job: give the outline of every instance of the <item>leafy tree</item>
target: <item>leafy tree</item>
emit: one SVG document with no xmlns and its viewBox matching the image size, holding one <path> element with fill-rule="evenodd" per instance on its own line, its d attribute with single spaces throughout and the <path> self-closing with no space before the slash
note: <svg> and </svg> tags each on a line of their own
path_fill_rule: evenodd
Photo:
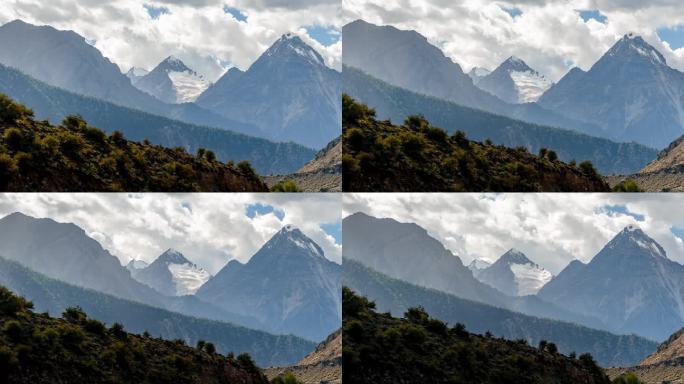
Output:
<svg viewBox="0 0 684 384">
<path fill-rule="evenodd" d="M 622 181 L 613 187 L 613 192 L 644 192 L 638 185 L 635 181 L 631 179 L 627 179 Z"/>
<path fill-rule="evenodd" d="M 301 191 L 297 185 L 296 182 L 290 179 L 286 179 L 275 184 L 271 189 L 272 192 L 301 192 Z"/>
</svg>

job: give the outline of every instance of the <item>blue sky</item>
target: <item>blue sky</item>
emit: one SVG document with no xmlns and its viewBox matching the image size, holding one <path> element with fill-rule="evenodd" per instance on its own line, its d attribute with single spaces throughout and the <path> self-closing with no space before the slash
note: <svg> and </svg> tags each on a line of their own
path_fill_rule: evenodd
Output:
<svg viewBox="0 0 684 384">
<path fill-rule="evenodd" d="M 626 215 L 632 217 L 637 221 L 641 222 L 645 220 L 645 216 L 643 215 L 630 212 L 626 206 L 626 205 L 621 204 L 615 205 L 607 205 L 602 207 L 601 211 L 604 212 L 613 217 L 621 215 Z"/>
<path fill-rule="evenodd" d="M 657 34 L 661 40 L 668 43 L 672 49 L 678 49 L 684 46 L 684 25 L 680 25 L 673 27 L 662 27 L 657 29 Z"/>
<path fill-rule="evenodd" d="M 586 22 L 591 19 L 593 19 L 601 23 L 605 23 L 607 19 L 608 18 L 604 15 L 598 10 L 580 10 L 579 13 L 580 17 Z"/>
<path fill-rule="evenodd" d="M 251 219 L 253 219 L 258 216 L 268 215 L 272 213 L 281 221 L 283 221 L 285 217 L 285 212 L 281 209 L 269 204 L 265 204 L 260 202 L 249 204 L 245 206 L 245 215 Z M 342 244 L 342 231 L 341 220 L 336 221 L 331 223 L 322 223 L 319 225 L 320 229 L 334 238 L 337 244 Z"/>
<path fill-rule="evenodd" d="M 170 13 L 169 9 L 166 7 L 160 6 L 162 7 L 156 7 L 152 5 L 147 4 L 143 4 L 144 7 L 147 11 L 151 18 L 155 20 L 158 19 L 161 15 Z"/>
<path fill-rule="evenodd" d="M 238 9 L 233 7 L 226 6 L 223 8 L 226 13 L 231 15 L 238 21 L 247 21 L 247 16 Z"/>
<path fill-rule="evenodd" d="M 312 38 L 320 43 L 325 46 L 329 46 L 337 43 L 340 39 L 340 30 L 334 27 L 330 26 L 323 26 L 316 25 L 305 27 L 306 31 Z"/>
</svg>

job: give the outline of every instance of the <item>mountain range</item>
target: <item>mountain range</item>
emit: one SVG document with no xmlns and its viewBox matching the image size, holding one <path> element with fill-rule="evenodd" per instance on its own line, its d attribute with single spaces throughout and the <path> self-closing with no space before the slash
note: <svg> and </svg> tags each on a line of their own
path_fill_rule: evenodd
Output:
<svg viewBox="0 0 684 384">
<path fill-rule="evenodd" d="M 597 316 L 613 330 L 620 333 L 635 333 L 656 340 L 664 340 L 684 324 L 684 266 L 669 259 L 664 250 L 657 242 L 636 226 L 628 226 L 619 233 L 587 264 L 576 261 L 569 265 L 539 291 L 538 296 L 543 299 L 560 305 L 577 313 Z"/>
<path fill-rule="evenodd" d="M 591 314 L 578 315 L 565 309 L 565 305 L 546 302 L 535 296 L 517 297 L 505 294 L 475 278 L 471 270 L 464 266 L 460 258 L 449 251 L 436 239 L 429 235 L 425 229 L 413 223 L 402 223 L 390 218 L 377 218 L 358 212 L 343 219 L 343 259 L 356 261 L 382 274 L 422 287 L 434 289 L 463 298 L 523 313 L 529 315 L 583 324 L 592 328 L 605 329 L 605 325 Z"/>
<path fill-rule="evenodd" d="M 466 299 L 437 290 L 418 286 L 407 282 L 392 278 L 371 269 L 356 261 L 345 259 L 343 263 L 343 285 L 373 300 L 379 312 L 389 312 L 396 316 L 400 316 L 410 308 L 422 307 L 434 317 L 446 322 L 451 326 L 460 323 L 472 332 L 482 334 L 489 332 L 495 336 L 513 340 L 524 340 L 531 345 L 536 345 L 543 340 L 555 343 L 562 353 L 591 353 L 601 366 L 634 365 L 655 350 L 657 343 L 642 337 L 631 335 L 617 335 L 568 322 L 558 321 L 526 315 L 498 307 Z"/>
<path fill-rule="evenodd" d="M 124 107 L 102 100 L 69 92 L 34 79 L 19 71 L 0 64 L 0 92 L 9 95 L 15 100 L 32 108 L 37 119 L 45 119 L 59 123 L 67 116 L 77 113 L 89 123 L 110 134 L 118 130 L 131 140 L 142 142 L 148 139 L 151 143 L 170 148 L 181 147 L 195 154 L 200 148 L 211 149 L 222 162 L 248 160 L 260 174 L 283 173 L 294 172 L 308 162 L 315 155 L 315 151 L 294 143 L 277 143 L 224 130 L 188 124 L 183 122 Z"/>
<path fill-rule="evenodd" d="M 197 297 L 209 303 L 243 314 L 256 317 L 258 321 L 265 325 L 265 329 L 278 333 L 291 333 L 312 340 L 322 340 L 339 327 L 341 319 L 341 266 L 327 259 L 322 249 L 298 228 L 289 225 L 284 227 L 277 233 L 244 265 L 236 260 L 231 261 L 197 291 Z"/>
<path fill-rule="evenodd" d="M 322 56 L 296 36 L 289 34 L 279 39 L 244 72 L 237 69 L 230 70 L 213 85 L 177 58 L 170 56 L 150 72 L 134 68 L 126 74 L 121 73 L 119 67 L 106 58 L 82 36 L 70 31 L 61 31 L 49 26 L 34 26 L 18 19 L 0 27 L 0 51 L 13 54 L 0 54 L 0 63 L 19 70 L 31 77 L 70 92 L 187 123 L 223 129 L 280 142 L 296 142 L 312 149 L 319 149 L 339 135 L 340 106 L 339 101 L 340 74 L 326 65 Z M 80 104 L 68 105 L 70 115 L 80 113 Z M 30 108 L 41 109 L 28 102 Z"/>
<path fill-rule="evenodd" d="M 621 174 L 637 172 L 657 156 L 657 150 L 635 143 L 619 143 L 602 138 L 591 136 L 573 131 L 528 123 L 477 109 L 463 106 L 441 99 L 420 94 L 416 92 L 389 84 L 354 68 L 345 66 L 343 70 L 343 91 L 375 110 L 379 120 L 390 119 L 394 122 L 403 122 L 408 116 L 420 114 L 433 124 L 444 129 L 451 134 L 459 130 L 464 132 L 469 139 L 483 142 L 489 139 L 495 144 L 513 148 L 522 147 L 533 153 L 538 153 L 541 148 L 553 149 L 563 162 L 590 160 L 602 174 Z"/>
<path fill-rule="evenodd" d="M 134 262 L 125 267 L 82 229 L 73 224 L 59 223 L 49 219 L 36 219 L 20 213 L 15 213 L 0 219 L 0 256 L 52 278 L 123 299 L 195 317 L 228 322 L 280 334 L 292 334 L 318 342 L 340 326 L 340 265 L 326 259 L 321 248 L 297 228 L 287 226 L 277 233 L 245 264 L 233 260 L 213 277 L 175 250 L 167 250 L 148 266 Z"/>
<path fill-rule="evenodd" d="M 290 335 L 275 335 L 262 331 L 247 328 L 229 322 L 208 320 L 199 317 L 189 316 L 132 301 L 123 299 L 94 290 L 80 287 L 57 280 L 31 270 L 18 263 L 0 257 L 0 284 L 33 301 L 36 311 L 48 312 L 54 316 L 63 313 L 68 307 L 80 307 L 90 316 L 111 326 L 115 323 L 120 323 L 130 332 L 141 334 L 147 332 L 154 337 L 159 337 L 169 340 L 182 340 L 189 345 L 195 345 L 201 340 L 212 342 L 220 353 L 238 353 L 248 352 L 260 366 L 285 365 L 293 364 L 315 348 L 315 343 Z"/>
</svg>

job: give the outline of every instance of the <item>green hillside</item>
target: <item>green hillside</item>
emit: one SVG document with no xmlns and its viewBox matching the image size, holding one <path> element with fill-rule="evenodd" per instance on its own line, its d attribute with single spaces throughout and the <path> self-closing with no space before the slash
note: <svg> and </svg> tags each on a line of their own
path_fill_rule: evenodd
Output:
<svg viewBox="0 0 684 384">
<path fill-rule="evenodd" d="M 496 338 L 490 334 L 480 335 L 469 333 L 461 323 L 450 326 L 432 317 L 422 308 L 410 308 L 402 318 L 395 318 L 388 314 L 377 313 L 374 304 L 345 287 L 343 293 L 343 380 L 353 383 L 393 384 L 402 383 L 458 383 L 499 384 L 504 383 L 547 384 L 586 384 L 611 383 L 589 354 L 574 356 L 565 356 L 559 353 L 555 344 L 545 342 L 532 347 L 524 341 L 512 341 Z"/>
<path fill-rule="evenodd" d="M 578 165 L 561 163 L 554 151 L 541 150 L 539 156 L 531 154 L 524 148 L 511 148 L 468 140 L 461 131 L 449 136 L 443 129 L 433 126 L 421 116 L 409 116 L 402 125 L 394 125 L 389 121 L 378 121 L 374 110 L 357 102 L 349 96 L 343 94 L 343 190 L 359 192 L 368 191 L 427 191 L 431 192 L 454 191 L 516 191 L 520 192 L 543 191 L 609 191 L 609 187 L 588 161 Z"/>
<path fill-rule="evenodd" d="M 541 148 L 553 149 L 561 161 L 568 162 L 575 159 L 577 163 L 587 160 L 591 161 L 601 174 L 628 174 L 637 172 L 657 156 L 657 150 L 635 143 L 618 143 L 602 138 L 594 137 L 568 130 L 537 125 L 458 105 L 444 100 L 415 93 L 386 83 L 351 67 L 345 67 L 343 71 L 343 91 L 351 96 L 377 110 L 379 119 L 391 119 L 395 122 L 403 121 L 407 116 L 421 114 L 432 123 L 447 130 L 451 134 L 459 130 L 472 140 L 483 141 L 490 139 L 493 143 L 512 148 L 523 147 L 533 153 L 538 153 Z"/>
<path fill-rule="evenodd" d="M 195 345 L 200 339 L 212 342 L 220 353 L 249 353 L 261 367 L 292 365 L 315 348 L 315 343 L 290 335 L 275 335 L 222 322 L 200 319 L 121 299 L 95 291 L 74 286 L 45 276 L 32 271 L 17 263 L 0 258 L 0 284 L 34 302 L 37 311 L 47 311 L 52 314 L 58 314 L 69 307 L 80 306 L 92 317 L 111 325 L 116 322 L 123 324 L 128 331 L 139 334 L 147 332 L 155 337 L 161 337 L 168 340 L 181 339 L 190 345 Z"/>
<path fill-rule="evenodd" d="M 30 77 L 14 69 L 0 65 L 0 92 L 33 109 L 38 119 L 48 119 L 54 124 L 63 120 L 66 116 L 78 114 L 91 124 L 110 134 L 117 130 L 122 132 L 129 139 L 140 142 L 148 139 L 151 143 L 170 148 L 181 147 L 195 154 L 200 147 L 212 150 L 220 161 L 249 161 L 259 174 L 285 174 L 295 172 L 313 158 L 316 151 L 294 143 L 278 143 L 225 130 L 194 125 L 128 108 L 97 99 L 76 94 L 46 84 Z"/>
<path fill-rule="evenodd" d="M 175 191 L 268 191 L 267 187 L 247 162 L 236 164 L 219 162 L 213 152 L 201 149 L 196 156 L 188 154 L 182 147 L 174 149 L 153 145 L 148 142 L 138 143 L 128 140 L 118 131 L 109 136 L 78 116 L 69 116 L 59 125 L 52 125 L 45 121 L 35 121 L 33 111 L 0 94 L 0 189 L 6 191 L 78 191 Z"/>
<path fill-rule="evenodd" d="M 109 326 L 90 318 L 79 308 L 68 308 L 60 319 L 33 312 L 33 303 L 15 295 L 4 287 L 0 287 L 0 380 L 6 384 L 79 383 L 200 383 L 204 384 L 235 383 L 267 383 L 265 376 L 254 364 L 249 354 L 224 356 L 216 353 L 213 344 L 199 343 L 195 349 L 180 341 L 166 341 L 146 335 L 141 336 L 128 333 L 119 323 Z"/>
<path fill-rule="evenodd" d="M 534 317 L 464 299 L 432 289 L 423 288 L 399 280 L 393 279 L 370 269 L 357 262 L 345 259 L 343 265 L 343 284 L 375 301 L 380 311 L 390 311 L 397 316 L 412 307 L 422 306 L 434 317 L 451 324 L 462 323 L 472 332 L 483 334 L 488 331 L 495 335 L 511 340 L 523 339 L 531 345 L 536 345 L 542 340 L 547 340 L 555 343 L 561 353 L 590 353 L 601 366 L 620 366 L 636 364 L 655 350 L 658 343 L 633 335 L 615 335 L 605 331 L 601 331 L 570 323 Z"/>
</svg>

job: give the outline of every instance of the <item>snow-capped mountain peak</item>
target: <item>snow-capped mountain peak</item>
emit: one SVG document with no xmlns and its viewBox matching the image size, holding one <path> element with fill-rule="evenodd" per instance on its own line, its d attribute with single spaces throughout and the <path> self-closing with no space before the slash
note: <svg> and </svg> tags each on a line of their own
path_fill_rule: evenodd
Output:
<svg viewBox="0 0 684 384">
<path fill-rule="evenodd" d="M 129 71 L 125 75 L 133 82 L 137 81 L 140 78 L 148 74 L 150 72 L 149 71 L 143 68 L 135 67 L 131 67 Z"/>
<path fill-rule="evenodd" d="M 492 72 L 488 69 L 481 67 L 474 67 L 468 72 L 468 76 L 472 79 L 474 84 L 476 84 L 482 79 L 491 73 Z"/>
<path fill-rule="evenodd" d="M 636 35 L 633 33 L 628 33 L 621 38 L 606 54 L 609 57 L 620 57 L 618 58 L 630 57 L 641 58 L 649 61 L 654 64 L 661 65 L 667 65 L 666 60 L 658 50 L 648 43 L 640 36 Z"/>
<path fill-rule="evenodd" d="M 271 249 L 289 249 L 298 248 L 311 256 L 316 257 L 325 258 L 323 250 L 312 239 L 307 236 L 297 227 L 291 224 L 287 224 L 268 241 L 264 246 L 264 248 Z"/>
<path fill-rule="evenodd" d="M 168 56 L 149 73 L 132 81 L 136 87 L 152 95 L 165 102 L 172 103 L 179 103 L 194 102 L 211 84 L 200 74 L 190 68 L 181 60 L 174 56 Z"/>
<path fill-rule="evenodd" d="M 325 66 L 325 62 L 323 58 L 314 48 L 307 44 L 298 36 L 291 33 L 285 34 L 266 51 L 264 55 L 267 57 L 279 56 L 283 55 L 294 54 L 312 63 Z"/>
<path fill-rule="evenodd" d="M 536 101 L 553 85 L 546 77 L 530 67 L 521 59 L 515 56 L 511 56 L 502 63 L 491 73 L 477 81 L 476 85 L 482 89 L 500 98 L 505 101 L 513 103 L 527 103 Z"/>
<path fill-rule="evenodd" d="M 153 288 L 163 294 L 171 296 L 180 296 L 194 294 L 211 276 L 207 271 L 188 260 L 180 251 L 170 248 L 163 253 L 152 263 L 142 268 L 129 269 L 133 277 L 137 280 Z"/>
<path fill-rule="evenodd" d="M 608 248 L 624 248 L 622 247 L 636 248 L 655 258 L 667 258 L 665 250 L 652 238 L 635 225 L 628 225 L 605 246 Z"/>
<path fill-rule="evenodd" d="M 474 276 L 483 282 L 492 286 L 505 293 L 513 293 L 519 296 L 523 296 L 536 294 L 542 287 L 552 279 L 553 275 L 545 269 L 532 261 L 522 252 L 514 248 L 512 248 L 505 253 L 493 264 L 485 269 L 474 271 Z"/>
</svg>

